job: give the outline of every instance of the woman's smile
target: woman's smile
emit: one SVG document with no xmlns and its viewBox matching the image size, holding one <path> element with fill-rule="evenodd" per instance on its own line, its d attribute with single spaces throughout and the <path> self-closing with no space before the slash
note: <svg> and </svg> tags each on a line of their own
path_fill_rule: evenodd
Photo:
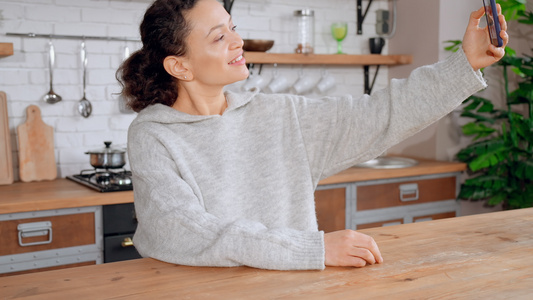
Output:
<svg viewBox="0 0 533 300">
<path fill-rule="evenodd" d="M 230 65 L 242 65 L 246 63 L 246 60 L 244 58 L 242 52 L 239 56 L 228 63 Z"/>
</svg>

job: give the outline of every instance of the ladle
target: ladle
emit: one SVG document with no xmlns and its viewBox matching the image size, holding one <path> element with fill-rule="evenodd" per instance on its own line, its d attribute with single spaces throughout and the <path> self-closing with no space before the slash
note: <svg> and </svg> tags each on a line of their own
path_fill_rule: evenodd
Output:
<svg viewBox="0 0 533 300">
<path fill-rule="evenodd" d="M 85 45 L 85 41 L 83 41 L 81 45 L 81 60 L 83 71 L 83 96 L 81 100 L 79 101 L 78 106 L 78 110 L 81 115 L 85 118 L 87 118 L 91 115 L 92 111 L 92 106 L 90 101 L 86 99 L 86 78 L 87 58 Z"/>
<path fill-rule="evenodd" d="M 53 91 L 53 69 L 55 62 L 55 54 L 54 47 L 52 41 L 49 41 L 49 69 L 50 85 L 50 89 L 48 93 L 43 96 L 43 100 L 47 103 L 52 104 L 56 103 L 62 100 L 62 97 L 57 94 Z"/>
</svg>

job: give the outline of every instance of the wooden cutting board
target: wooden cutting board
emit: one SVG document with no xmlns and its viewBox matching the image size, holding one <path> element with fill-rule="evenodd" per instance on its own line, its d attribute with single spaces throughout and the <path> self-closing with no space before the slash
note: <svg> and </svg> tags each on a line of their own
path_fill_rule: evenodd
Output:
<svg viewBox="0 0 533 300">
<path fill-rule="evenodd" d="M 7 101 L 6 94 L 0 91 L 0 184 L 10 184 L 14 182 L 13 170 L 12 157 L 11 140 L 8 117 L 7 106 Z"/>
<path fill-rule="evenodd" d="M 53 127 L 47 125 L 42 121 L 41 112 L 38 106 L 31 105 L 26 109 L 27 115 L 26 122 L 18 126 L 17 130 L 19 151 L 19 168 L 21 181 L 25 182 L 47 180 L 54 180 L 57 176 L 57 170 L 54 151 Z"/>
</svg>

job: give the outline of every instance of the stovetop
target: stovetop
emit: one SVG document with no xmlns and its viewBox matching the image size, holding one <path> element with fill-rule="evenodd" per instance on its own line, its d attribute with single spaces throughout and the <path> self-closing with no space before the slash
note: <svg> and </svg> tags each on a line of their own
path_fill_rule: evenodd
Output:
<svg viewBox="0 0 533 300">
<path fill-rule="evenodd" d="M 107 192 L 124 191 L 133 190 L 132 180 L 131 179 L 132 175 L 131 172 L 124 169 L 90 169 L 88 170 L 83 170 L 77 175 L 66 176 L 66 178 L 89 187 L 100 192 Z"/>
</svg>

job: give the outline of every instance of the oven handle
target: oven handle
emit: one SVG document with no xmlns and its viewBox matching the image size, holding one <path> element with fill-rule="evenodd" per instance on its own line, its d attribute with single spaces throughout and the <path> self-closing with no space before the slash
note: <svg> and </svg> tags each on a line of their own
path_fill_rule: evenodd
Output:
<svg viewBox="0 0 533 300">
<path fill-rule="evenodd" d="M 133 242 L 131 238 L 132 237 L 126 237 L 122 242 L 122 244 L 121 242 L 122 247 L 129 247 L 134 246 Z"/>
</svg>

